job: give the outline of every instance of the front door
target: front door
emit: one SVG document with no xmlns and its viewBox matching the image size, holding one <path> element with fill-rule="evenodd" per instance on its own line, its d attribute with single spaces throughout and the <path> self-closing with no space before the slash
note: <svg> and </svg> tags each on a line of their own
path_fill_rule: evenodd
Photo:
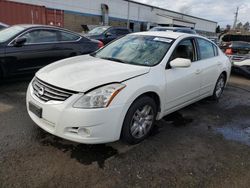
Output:
<svg viewBox="0 0 250 188">
<path fill-rule="evenodd" d="M 166 84 L 165 88 L 166 94 L 166 107 L 165 111 L 170 111 L 168 110 L 174 109 L 187 103 L 199 97 L 200 87 L 200 65 L 197 60 L 197 56 L 194 39 L 185 39 L 178 44 L 171 57 L 170 61 L 176 58 L 183 58 L 190 59 L 192 63 L 190 67 L 186 68 L 172 68 L 169 66 L 166 70 Z"/>
<path fill-rule="evenodd" d="M 26 38 L 26 42 L 21 46 L 17 47 L 11 44 L 6 47 L 6 62 L 8 65 L 8 71 L 10 74 L 14 74 L 22 72 L 32 72 L 48 64 L 58 60 L 57 51 L 56 45 L 54 44 L 58 42 L 58 35 L 55 30 L 43 29 L 36 29 L 28 32 L 21 36 L 22 38 Z"/>
</svg>

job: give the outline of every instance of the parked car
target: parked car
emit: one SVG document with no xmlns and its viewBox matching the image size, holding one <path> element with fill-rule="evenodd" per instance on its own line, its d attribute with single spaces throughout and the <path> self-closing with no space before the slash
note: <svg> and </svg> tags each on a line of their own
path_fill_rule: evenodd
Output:
<svg viewBox="0 0 250 188">
<path fill-rule="evenodd" d="M 208 37 L 208 39 L 215 43 L 215 44 L 219 46 L 219 41 L 218 37 Z"/>
<path fill-rule="evenodd" d="M 0 23 L 0 30 L 4 29 L 5 28 L 10 27 L 8 25 L 1 22 Z"/>
<path fill-rule="evenodd" d="M 38 71 L 29 85 L 27 93 L 27 109 L 32 120 L 45 131 L 60 137 L 77 142 L 90 144 L 112 142 L 121 138 L 128 143 L 133 144 L 140 142 L 148 136 L 152 130 L 156 121 L 168 114 L 209 96 L 216 100 L 220 98 L 230 75 L 231 64 L 228 58 L 216 45 L 209 40 L 200 36 L 182 33 L 166 32 L 142 32 L 128 35 L 109 44 L 91 55 L 80 56 L 63 60 L 48 66 Z"/>
<path fill-rule="evenodd" d="M 225 51 L 226 54 L 228 55 L 232 62 L 232 71 L 243 75 L 250 79 L 250 42 L 236 41 L 232 41 L 231 43 Z"/>
<path fill-rule="evenodd" d="M 91 39 L 95 39 L 101 41 L 105 44 L 106 44 L 118 38 L 128 34 L 130 33 L 130 30 L 128 28 L 120 27 L 102 26 L 92 29 L 88 34 L 85 35 L 85 36 Z"/>
<path fill-rule="evenodd" d="M 99 41 L 91 40 L 71 31 L 64 29 L 56 27 L 39 25 L 15 25 L 0 31 L 0 77 L 5 77 L 18 74 L 24 73 L 28 73 L 36 71 L 40 68 L 53 62 L 62 59 L 69 57 L 83 54 L 87 54 L 95 51 L 104 45 Z"/>
<path fill-rule="evenodd" d="M 184 27 L 162 27 L 158 26 L 160 27 L 154 27 L 149 30 L 150 31 L 166 31 L 179 32 L 193 34 L 197 34 L 195 30 L 190 28 Z"/>
</svg>

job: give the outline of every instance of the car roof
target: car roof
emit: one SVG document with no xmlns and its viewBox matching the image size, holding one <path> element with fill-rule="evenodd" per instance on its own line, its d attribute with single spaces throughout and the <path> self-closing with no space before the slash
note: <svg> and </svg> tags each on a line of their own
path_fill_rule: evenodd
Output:
<svg viewBox="0 0 250 188">
<path fill-rule="evenodd" d="M 0 25 L 7 27 L 10 26 L 2 22 L 0 22 Z"/>
<path fill-rule="evenodd" d="M 158 28 L 169 29 L 173 30 L 178 29 L 184 29 L 189 30 L 193 30 L 193 29 L 186 27 L 166 27 L 162 26 L 158 26 L 153 28 Z"/>
<path fill-rule="evenodd" d="M 112 26 L 96 26 L 99 27 L 109 28 L 120 29 L 127 29 L 128 31 L 128 28 L 126 27 Z"/>
<path fill-rule="evenodd" d="M 51 28 L 62 29 L 64 29 L 56 26 L 47 25 L 35 24 L 18 24 L 18 26 L 25 28 L 25 29 L 38 27 L 42 27 Z"/>
<path fill-rule="evenodd" d="M 78 35 L 82 37 L 79 33 L 73 31 L 60 27 L 48 25 L 34 24 L 18 24 L 17 26 L 23 27 L 24 29 L 39 28 L 44 28 L 48 29 L 48 28 L 61 30 L 66 32 L 75 33 L 73 34 Z M 13 26 L 15 26 L 14 24 Z"/>
<path fill-rule="evenodd" d="M 145 31 L 147 32 L 143 32 L 133 33 L 129 35 L 144 35 L 149 36 L 164 37 L 169 38 L 176 39 L 182 36 L 196 36 L 197 38 L 197 35 L 190 34 L 186 33 L 172 32 L 167 32 L 151 31 Z"/>
</svg>

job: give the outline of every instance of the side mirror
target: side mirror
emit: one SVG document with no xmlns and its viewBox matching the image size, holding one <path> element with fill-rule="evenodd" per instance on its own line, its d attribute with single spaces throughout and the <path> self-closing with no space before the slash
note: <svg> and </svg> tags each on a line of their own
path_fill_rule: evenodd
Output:
<svg viewBox="0 0 250 188">
<path fill-rule="evenodd" d="M 191 66 L 191 60 L 189 59 L 181 58 L 177 58 L 175 59 L 170 62 L 170 66 L 173 68 L 187 68 Z"/>
<path fill-rule="evenodd" d="M 107 32 L 106 34 L 105 32 L 105 37 L 109 37 L 113 35 L 109 32 Z"/>
<path fill-rule="evenodd" d="M 20 47 L 28 40 L 26 38 L 17 38 L 14 42 L 14 46 L 16 47 Z"/>
</svg>

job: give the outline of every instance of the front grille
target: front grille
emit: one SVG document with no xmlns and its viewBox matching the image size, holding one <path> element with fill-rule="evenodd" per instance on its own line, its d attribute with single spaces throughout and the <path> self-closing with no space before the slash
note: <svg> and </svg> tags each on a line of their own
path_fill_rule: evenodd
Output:
<svg viewBox="0 0 250 188">
<path fill-rule="evenodd" d="M 76 92 L 59 88 L 46 83 L 42 81 L 37 78 L 35 78 L 32 83 L 33 90 L 33 94 L 41 100 L 45 102 L 52 101 L 64 101 L 74 94 L 78 93 Z"/>
</svg>

